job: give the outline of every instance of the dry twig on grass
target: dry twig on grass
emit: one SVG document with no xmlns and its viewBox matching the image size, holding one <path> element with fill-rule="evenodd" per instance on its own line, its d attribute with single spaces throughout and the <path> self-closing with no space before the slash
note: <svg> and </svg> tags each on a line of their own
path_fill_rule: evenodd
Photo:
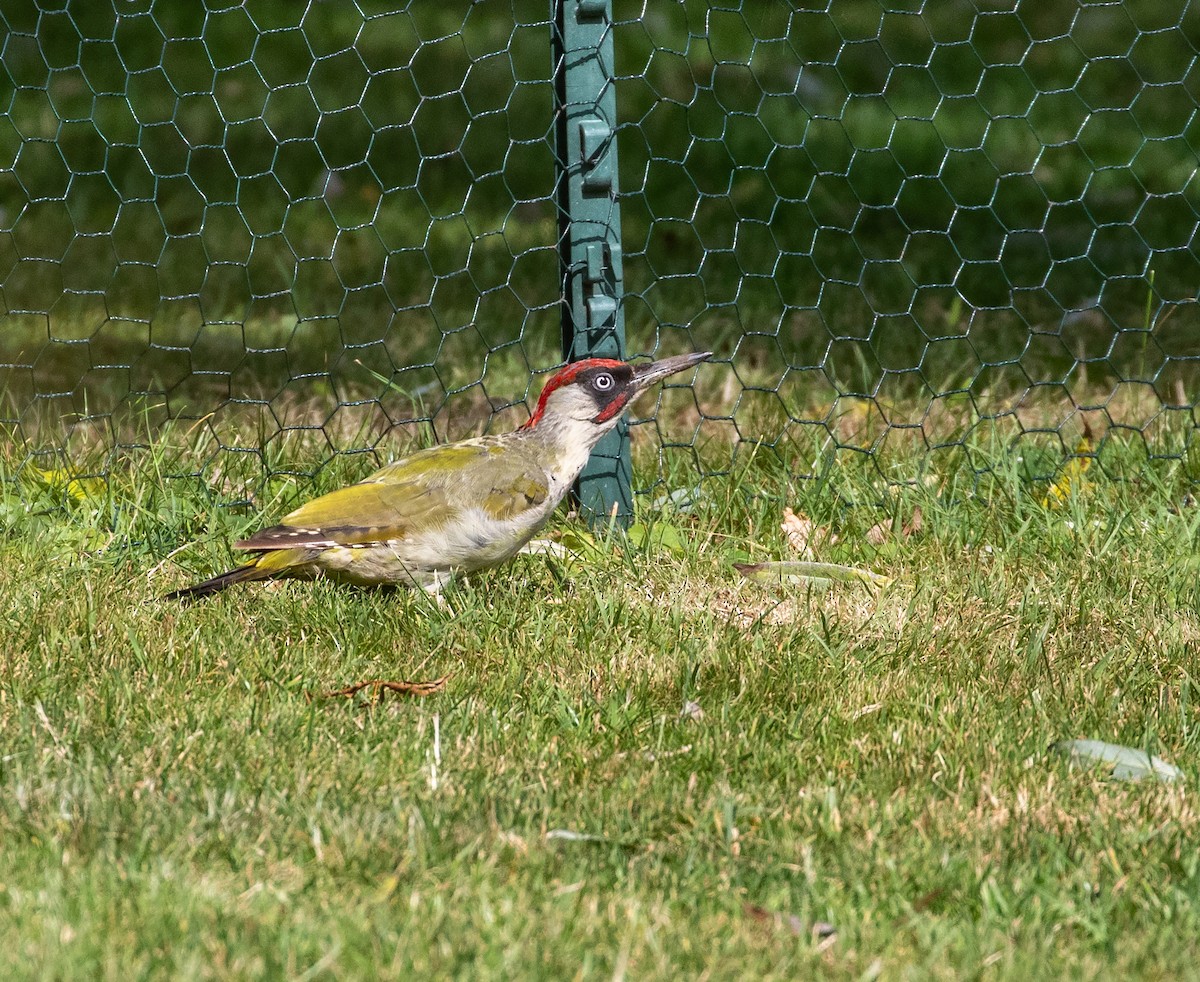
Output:
<svg viewBox="0 0 1200 982">
<path fill-rule="evenodd" d="M 391 692 L 401 695 L 424 697 L 434 694 L 442 690 L 449 677 L 448 674 L 431 681 L 419 682 L 378 679 L 367 680 L 352 684 L 343 688 L 324 692 L 320 695 L 324 698 L 351 697 L 366 689 L 374 687 L 377 693 L 377 699 L 381 701 L 385 692 Z"/>
</svg>

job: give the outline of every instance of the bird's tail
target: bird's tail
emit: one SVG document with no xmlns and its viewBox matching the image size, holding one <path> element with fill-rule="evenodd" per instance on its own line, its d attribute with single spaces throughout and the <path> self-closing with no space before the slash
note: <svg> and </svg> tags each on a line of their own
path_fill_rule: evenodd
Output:
<svg viewBox="0 0 1200 982">
<path fill-rule="evenodd" d="M 194 585 L 174 591 L 165 595 L 164 600 L 190 601 L 205 598 L 217 593 L 237 583 L 263 579 L 271 575 L 271 571 L 261 569 L 257 560 Z"/>
<path fill-rule="evenodd" d="M 314 549 L 275 549 L 262 552 L 246 564 L 195 585 L 168 593 L 163 599 L 187 601 L 205 598 L 235 584 L 273 578 L 312 575 L 306 572 L 306 565 L 321 551 Z"/>
</svg>

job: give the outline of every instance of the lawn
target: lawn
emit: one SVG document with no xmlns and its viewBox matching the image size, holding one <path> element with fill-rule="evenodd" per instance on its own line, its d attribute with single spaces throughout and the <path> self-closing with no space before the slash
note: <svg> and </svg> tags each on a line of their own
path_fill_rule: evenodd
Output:
<svg viewBox="0 0 1200 982">
<path fill-rule="evenodd" d="M 233 540 L 412 447 L 520 425 L 561 344 L 550 11 L 543 0 L 469 6 L 250 2 L 229 6 L 8 4 L 0 72 L 0 655 L 0 977 L 7 978 L 1153 978 L 1195 975 L 1200 952 L 1194 655 L 1200 635 L 1197 397 L 1200 368 L 1196 74 L 1200 6 L 1175 0 L 1043 6 L 824 4 L 613 4 L 625 314 L 630 355 L 713 349 L 714 362 L 640 406 L 633 430 L 637 514 L 629 534 L 560 514 L 545 533 L 571 556 L 526 555 L 430 598 L 311 583 L 256 585 L 185 607 L 161 595 L 229 567 Z M 1180 768 L 1179 781 L 1130 781 L 1072 762 L 1053 745 L 1078 738 L 1145 749 Z M 874 572 L 886 585 L 747 580 L 733 564 L 809 559 Z M 442 684 L 424 696 L 328 697 L 367 678 Z"/>
<path fill-rule="evenodd" d="M 1189 675 L 1200 630 L 1195 508 L 1178 467 L 1117 481 L 1097 467 L 1068 474 L 1058 507 L 1025 480 L 1017 455 L 972 448 L 984 471 L 927 469 L 923 480 L 887 489 L 876 471 L 836 460 L 818 480 L 794 481 L 773 451 L 741 453 L 729 475 L 705 478 L 682 513 L 654 495 L 694 485 L 703 467 L 670 457 L 662 486 L 641 499 L 639 546 L 617 535 L 588 542 L 576 521 L 560 515 L 549 534 L 582 551 L 571 561 L 529 555 L 452 588 L 446 603 L 319 583 L 252 586 L 188 607 L 158 597 L 231 561 L 228 542 L 314 488 L 311 481 L 260 480 L 252 507 L 223 507 L 219 478 L 167 480 L 208 458 L 204 431 L 178 424 L 145 441 L 140 467 L 114 467 L 107 482 L 5 481 L 5 536 L 0 545 L 0 627 L 6 668 L 0 694 L 1 973 L 6 977 L 495 977 L 771 978 L 1184 976 L 1200 954 L 1200 861 L 1195 850 L 1196 684 Z M 802 558 L 779 528 L 784 505 L 813 519 L 812 555 L 891 576 L 891 585 L 769 586 L 741 579 L 731 562 Z M 1151 750 L 1183 770 L 1182 782 L 1122 782 L 1070 764 L 1049 745 L 1068 738 L 1097 738 Z M 325 698 L 324 691 L 368 678 L 427 681 L 448 675 L 443 690 L 427 697 Z M 344 457 L 317 473 L 318 489 L 362 475 L 368 462 Z M 641 485 L 657 475 L 654 443 L 640 427 L 635 459 Z M 729 457 L 717 438 L 699 451 Z"/>
</svg>

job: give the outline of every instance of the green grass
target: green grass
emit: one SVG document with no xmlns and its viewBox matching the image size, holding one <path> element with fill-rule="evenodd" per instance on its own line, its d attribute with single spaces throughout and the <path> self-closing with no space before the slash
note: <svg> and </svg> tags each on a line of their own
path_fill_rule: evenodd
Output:
<svg viewBox="0 0 1200 982">
<path fill-rule="evenodd" d="M 1195 851 L 1196 683 L 1189 673 L 1200 632 L 1196 542 L 1200 510 L 1181 504 L 1185 482 L 1176 470 L 1115 482 L 1094 465 L 1062 508 L 1044 508 L 1014 455 L 993 457 L 985 439 L 972 449 L 991 471 L 929 470 L 926 481 L 884 493 L 876 472 L 835 461 L 822 480 L 792 484 L 774 454 L 743 454 L 733 476 L 707 480 L 695 511 L 641 514 L 682 531 L 682 552 L 609 546 L 569 566 L 529 556 L 455 587 L 444 609 L 419 596 L 370 593 L 323 583 L 252 587 L 185 608 L 157 597 L 230 562 L 228 542 L 261 519 L 253 510 L 220 507 L 222 484 L 166 477 L 202 468 L 203 434 L 167 428 L 144 452 L 148 466 L 113 470 L 108 483 L 61 503 L 20 476 L 6 483 L 0 561 L 0 842 L 0 972 L 6 977 L 638 977 L 1164 977 L 1188 975 L 1200 954 L 1200 862 Z M 730 561 L 788 556 L 778 520 L 786 502 L 838 535 L 819 555 L 894 576 L 889 588 L 777 593 L 737 580 Z M 1152 749 L 1186 772 L 1182 786 L 1116 783 L 1068 767 L 1046 747 L 1070 737 L 1095 737 Z M 366 705 L 311 695 L 368 677 L 429 679 L 451 675 L 440 695 Z M 905 522 L 920 507 L 923 531 L 872 547 L 866 532 L 883 518 Z M 256 484 L 265 521 L 311 484 Z M 358 476 L 362 462 L 341 460 L 317 474 L 318 489 Z M 678 461 L 665 474 L 668 488 L 694 485 L 696 472 Z M 811 935 L 819 920 L 837 928 L 832 940 Z M 639 446 L 639 471 L 650 475 L 650 446 Z"/>
</svg>

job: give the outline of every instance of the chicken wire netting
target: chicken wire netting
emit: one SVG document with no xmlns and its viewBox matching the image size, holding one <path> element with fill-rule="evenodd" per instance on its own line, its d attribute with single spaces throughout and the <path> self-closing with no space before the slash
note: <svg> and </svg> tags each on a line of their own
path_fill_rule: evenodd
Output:
<svg viewBox="0 0 1200 982">
<path fill-rule="evenodd" d="M 996 447 L 1020 456 L 1031 479 L 1049 479 L 1073 452 L 1093 455 L 1112 472 L 1161 465 L 1191 480 L 1200 472 L 1194 404 L 1200 352 L 1197 153 L 1200 148 L 1200 9 L 1182 0 L 1096 4 L 616 2 L 613 7 L 626 327 L 631 354 L 713 349 L 719 363 L 643 409 L 634 437 L 713 476 L 768 447 L 798 477 L 854 461 L 884 482 L 917 480 L 932 467 L 986 473 Z M 312 471 L 336 453 L 395 449 L 523 423 L 541 371 L 561 358 L 551 5 L 541 2 L 442 4 L 253 0 L 240 4 L 11 2 L 0 8 L 4 35 L 0 76 L 0 425 L 8 435 L 7 476 L 63 489 L 62 474 L 107 476 L 171 433 L 188 445 L 170 476 L 190 476 L 236 497 L 256 475 Z"/>
</svg>

